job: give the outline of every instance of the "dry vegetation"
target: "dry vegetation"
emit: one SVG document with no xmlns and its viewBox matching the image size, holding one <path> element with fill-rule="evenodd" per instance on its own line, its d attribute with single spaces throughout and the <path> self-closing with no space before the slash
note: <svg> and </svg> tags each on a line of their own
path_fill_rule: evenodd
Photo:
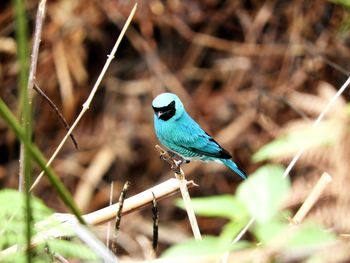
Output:
<svg viewBox="0 0 350 263">
<path fill-rule="evenodd" d="M 349 35 L 346 30 L 347 11 L 342 6 L 323 0 L 311 1 L 230 1 L 151 0 L 139 2 L 138 10 L 91 106 L 74 133 L 79 145 L 78 151 L 69 140 L 52 165 L 74 196 L 81 209 L 86 213 L 108 205 L 110 182 L 114 181 L 115 201 L 126 179 L 131 182 L 129 196 L 144 190 L 172 176 L 167 165 L 161 161 L 154 146 L 158 143 L 153 130 L 153 115 L 151 104 L 153 97 L 161 92 L 170 91 L 179 95 L 194 118 L 227 149 L 233 153 L 234 160 L 249 174 L 262 164 L 253 163 L 250 158 L 259 148 L 290 129 L 303 129 L 309 121 L 315 119 L 349 74 Z M 135 1 L 56 0 L 48 2 L 36 77 L 37 84 L 58 106 L 69 123 L 73 122 L 87 97 L 123 24 Z M 350 233 L 349 153 L 348 116 L 341 115 L 350 94 L 346 91 L 326 118 L 334 120 L 334 136 L 338 136 L 335 145 L 307 151 L 292 171 L 293 195 L 286 205 L 293 209 L 300 205 L 322 172 L 327 170 L 333 177 L 334 182 L 308 216 L 343 234 Z M 17 81 L 16 45 L 11 0 L 0 3 L 0 95 L 13 111 L 17 111 Z M 191 190 L 192 196 L 206 196 L 233 192 L 241 180 L 224 167 L 213 164 L 192 163 L 184 167 L 186 175 L 200 186 Z M 34 141 L 48 158 L 53 153 L 66 131 L 46 101 L 37 94 L 34 99 Z M 142 257 L 142 236 L 152 236 L 152 218 L 150 209 L 126 215 L 121 225 L 120 244 L 128 254 Z M 172 197 L 159 203 L 160 219 L 160 250 L 191 235 L 185 213 L 174 206 Z M 16 188 L 18 183 L 18 140 L 0 119 L 0 182 L 2 187 Z M 35 189 L 35 194 L 57 211 L 67 211 L 45 178 Z M 199 218 L 199 226 L 204 234 L 217 234 L 225 221 Z M 32 31 L 38 1 L 27 1 L 28 15 Z M 274 160 L 287 165 L 293 153 Z"/>
</svg>

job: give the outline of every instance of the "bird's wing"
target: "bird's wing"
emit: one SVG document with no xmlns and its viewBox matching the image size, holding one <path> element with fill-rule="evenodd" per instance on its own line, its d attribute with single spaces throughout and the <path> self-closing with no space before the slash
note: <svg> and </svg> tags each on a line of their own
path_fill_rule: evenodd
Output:
<svg viewBox="0 0 350 263">
<path fill-rule="evenodd" d="M 185 122 L 183 119 L 180 124 L 177 124 L 182 127 L 177 127 L 178 132 L 174 133 L 177 143 L 181 145 L 184 148 L 201 155 L 217 158 L 230 159 L 231 155 L 224 149 L 208 134 L 189 116 L 188 117 Z"/>
</svg>

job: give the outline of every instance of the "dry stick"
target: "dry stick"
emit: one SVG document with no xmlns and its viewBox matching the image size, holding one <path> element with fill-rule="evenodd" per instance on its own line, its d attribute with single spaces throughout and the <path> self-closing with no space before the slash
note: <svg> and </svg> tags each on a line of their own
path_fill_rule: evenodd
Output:
<svg viewBox="0 0 350 263">
<path fill-rule="evenodd" d="M 304 202 L 295 215 L 291 220 L 291 224 L 296 225 L 301 223 L 306 215 L 310 210 L 315 203 L 319 198 L 322 193 L 328 185 L 332 180 L 332 178 L 328 173 L 324 172 Z"/>
<path fill-rule="evenodd" d="M 154 252 L 156 252 L 158 245 L 158 233 L 159 215 L 159 210 L 158 212 L 157 202 L 154 194 L 152 191 L 153 198 L 152 203 L 152 212 L 153 228 L 153 232 L 152 245 Z"/>
<path fill-rule="evenodd" d="M 38 7 L 35 24 L 35 30 L 34 34 L 32 51 L 31 58 L 29 73 L 27 88 L 28 90 L 28 97 L 29 103 L 31 106 L 32 102 L 33 93 L 32 91 L 34 83 L 36 73 L 39 49 L 41 38 L 42 28 L 45 15 L 46 0 L 41 0 Z M 24 166 L 23 168 L 24 160 L 24 145 L 25 144 L 21 143 L 20 150 L 19 174 L 19 191 L 23 191 L 24 183 Z"/>
<path fill-rule="evenodd" d="M 137 7 L 137 3 L 136 3 L 133 8 L 114 46 L 110 54 L 110 55 L 107 56 L 108 58 L 95 84 L 89 96 L 85 102 L 82 106 L 83 107 L 80 113 L 75 121 L 51 157 L 48 162 L 46 166 L 49 166 L 55 158 L 74 129 L 77 125 L 84 114 L 89 108 L 93 98 L 111 62 L 114 58 L 115 54 L 124 35 L 135 13 Z M 37 185 L 44 174 L 44 172 L 42 171 L 31 187 L 31 190 Z"/>
<path fill-rule="evenodd" d="M 130 213 L 136 210 L 146 206 L 152 203 L 153 197 L 152 193 L 154 193 L 157 201 L 159 201 L 175 193 L 179 190 L 179 185 L 176 178 L 171 178 L 166 181 L 159 184 L 140 193 L 129 198 L 125 199 L 122 214 L 123 215 Z M 90 213 L 83 216 L 84 220 L 89 224 L 96 225 L 111 220 L 115 218 L 119 207 L 118 203 L 112 205 Z M 197 186 L 193 181 L 185 181 L 187 187 L 192 187 Z"/>
<path fill-rule="evenodd" d="M 196 240 L 200 240 L 202 239 L 201 235 L 195 215 L 194 210 L 193 210 L 190 197 L 186 183 L 185 177 L 184 173 L 181 168 L 176 162 L 173 157 L 169 155 L 170 154 L 158 145 L 155 146 L 160 153 L 161 158 L 167 162 L 168 162 L 174 172 L 176 178 L 177 178 L 180 188 L 181 193 L 183 198 L 186 210 L 194 236 Z"/>
<path fill-rule="evenodd" d="M 33 89 L 47 101 L 50 106 L 54 111 L 57 115 L 66 129 L 68 132 L 70 128 L 69 125 L 63 115 L 58 108 L 54 103 L 44 92 L 37 84 L 35 81 L 34 84 Z M 74 145 L 76 149 L 78 149 L 78 145 L 73 133 L 69 135 L 70 136 Z"/>
<path fill-rule="evenodd" d="M 116 255 L 117 253 L 117 240 L 118 232 L 120 228 L 121 219 L 122 217 L 122 213 L 125 197 L 128 189 L 130 185 L 130 181 L 126 181 L 124 185 L 121 193 L 119 198 L 118 205 L 118 210 L 115 221 L 115 226 L 113 238 L 112 246 L 112 250 Z"/>
<path fill-rule="evenodd" d="M 111 224 L 110 220 L 107 224 L 107 230 L 106 241 L 106 245 L 109 249 L 110 245 L 110 238 L 111 228 Z M 112 205 L 113 201 L 114 184 L 114 183 L 112 180 L 110 187 L 109 201 L 109 205 Z"/>
<path fill-rule="evenodd" d="M 313 126 L 317 126 L 322 120 L 327 112 L 328 112 L 330 108 L 345 90 L 348 86 L 350 82 L 350 76 L 346 81 L 332 98 L 327 104 L 323 111 L 321 113 L 315 121 L 313 125 Z M 302 147 L 294 157 L 284 172 L 282 176 L 283 178 L 287 177 L 294 166 L 306 149 Z M 255 219 L 256 218 L 252 217 L 245 227 L 244 227 L 234 240 L 233 243 L 237 243 L 240 239 L 246 232 L 253 223 L 254 223 Z"/>
</svg>

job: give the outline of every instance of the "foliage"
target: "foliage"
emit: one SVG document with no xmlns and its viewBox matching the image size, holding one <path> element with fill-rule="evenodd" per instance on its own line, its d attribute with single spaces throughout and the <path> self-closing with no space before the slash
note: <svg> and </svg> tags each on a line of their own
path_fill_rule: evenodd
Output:
<svg viewBox="0 0 350 263">
<path fill-rule="evenodd" d="M 245 206 L 251 215 L 255 217 L 257 222 L 262 223 L 271 220 L 276 214 L 281 204 L 284 200 L 290 187 L 290 183 L 288 179 L 282 178 L 283 170 L 282 166 L 276 166 L 268 165 L 257 170 L 251 178 L 245 182 L 238 188 L 237 197 Z"/>
<path fill-rule="evenodd" d="M 0 249 L 4 250 L 12 246 L 17 245 L 21 246 L 25 244 L 26 239 L 24 230 L 26 222 L 23 212 L 24 204 L 24 194 L 11 189 L 5 189 L 0 191 L 0 232 L 1 236 L 0 241 Z M 36 262 L 48 262 L 50 258 L 56 253 L 67 257 L 83 259 L 97 259 L 96 255 L 86 246 L 80 243 L 78 243 L 74 240 L 48 240 L 45 244 L 35 248 L 33 260 Z M 38 234 L 42 231 L 46 231 L 53 226 L 57 225 L 57 221 L 53 220 L 51 216 L 52 212 L 41 200 L 32 196 L 33 221 L 36 226 L 33 230 L 33 235 Z M 10 253 L 5 256 L 0 254 L 0 262 L 25 262 L 26 254 L 21 250 L 14 253 Z M 42 224 L 43 220 L 47 220 L 49 218 L 48 222 L 46 224 Z M 73 232 L 68 230 L 71 234 Z"/>
<path fill-rule="evenodd" d="M 218 237 L 214 236 L 205 236 L 202 241 L 196 242 L 193 240 L 177 245 L 171 247 L 163 253 L 163 257 L 178 257 L 185 254 L 188 255 L 221 254 L 228 250 L 234 250 L 252 247 L 259 243 L 263 246 L 268 246 L 277 242 L 280 249 L 296 249 L 302 247 L 304 248 L 322 244 L 327 244 L 335 239 L 334 234 L 323 230 L 321 226 L 308 223 L 295 227 L 291 227 L 287 218 L 288 211 L 279 212 L 279 209 L 290 188 L 290 183 L 288 178 L 282 178 L 283 167 L 276 165 L 266 165 L 258 170 L 239 186 L 236 195 L 232 196 L 216 196 L 193 199 L 193 205 L 194 209 L 198 215 L 209 217 L 222 217 L 230 220 L 224 227 L 221 233 Z M 255 239 L 255 242 L 240 241 L 236 244 L 232 244 L 233 239 L 248 222 L 251 216 L 256 219 L 254 226 L 249 230 Z M 178 205 L 183 208 L 183 204 L 177 200 Z"/>
<path fill-rule="evenodd" d="M 311 123 L 302 129 L 289 131 L 286 135 L 280 137 L 269 143 L 265 145 L 257 152 L 253 156 L 253 161 L 257 162 L 279 157 L 286 156 L 296 152 L 301 149 L 305 148 L 305 149 L 334 144 L 336 139 L 334 127 L 334 121 L 324 121 L 316 126 L 311 124 Z"/>
</svg>

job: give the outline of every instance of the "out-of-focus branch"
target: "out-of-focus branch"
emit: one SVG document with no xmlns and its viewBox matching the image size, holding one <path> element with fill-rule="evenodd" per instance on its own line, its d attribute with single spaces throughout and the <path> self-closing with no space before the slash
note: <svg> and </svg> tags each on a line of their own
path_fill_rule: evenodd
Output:
<svg viewBox="0 0 350 263">
<path fill-rule="evenodd" d="M 306 215 L 310 210 L 319 198 L 325 189 L 332 180 L 332 178 L 328 173 L 324 172 L 302 205 L 294 216 L 291 220 L 291 224 L 296 225 L 302 222 Z"/>
</svg>

